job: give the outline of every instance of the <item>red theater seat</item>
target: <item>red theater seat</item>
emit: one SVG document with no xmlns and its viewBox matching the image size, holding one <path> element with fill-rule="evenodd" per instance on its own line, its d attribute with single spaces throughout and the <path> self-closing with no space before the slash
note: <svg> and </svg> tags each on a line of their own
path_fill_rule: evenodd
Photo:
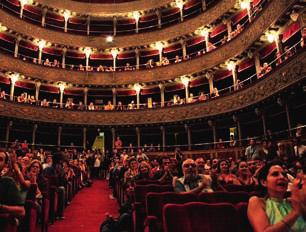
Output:
<svg viewBox="0 0 306 232">
<path fill-rule="evenodd" d="M 147 217 L 145 222 L 146 226 L 145 231 L 155 232 L 160 231 L 162 231 L 163 226 L 162 215 L 164 205 L 169 204 L 167 203 L 182 204 L 189 202 L 196 202 L 198 197 L 194 194 L 183 194 L 171 192 L 164 192 L 162 193 L 148 193 L 146 199 L 146 207 Z"/>
<path fill-rule="evenodd" d="M 0 213 L 0 231 L 5 232 L 17 232 L 18 226 L 17 219 L 16 219 L 8 214 L 6 214 Z"/>
<path fill-rule="evenodd" d="M 237 211 L 233 205 L 227 203 L 211 204 L 196 202 L 192 202 L 181 205 L 173 204 L 166 204 L 163 210 L 164 232 L 204 232 L 226 232 L 230 231 L 241 232 L 238 215 Z"/>
<path fill-rule="evenodd" d="M 205 193 L 200 193 L 198 198 L 200 202 L 211 203 L 226 203 L 237 204 L 240 202 L 248 202 L 249 198 L 249 194 L 246 192 L 231 192 L 217 191 L 219 192 Z"/>
</svg>

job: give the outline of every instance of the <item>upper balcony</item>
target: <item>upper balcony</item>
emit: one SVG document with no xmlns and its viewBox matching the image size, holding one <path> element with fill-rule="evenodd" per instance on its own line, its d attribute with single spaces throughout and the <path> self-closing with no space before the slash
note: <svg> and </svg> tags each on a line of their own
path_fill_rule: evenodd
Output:
<svg viewBox="0 0 306 232">
<path fill-rule="evenodd" d="M 68 27 L 71 26 L 75 27 L 76 31 L 80 30 L 75 24 L 67 22 L 66 29 L 67 33 L 64 33 L 65 29 L 65 21 L 63 16 L 61 16 L 60 21 L 55 21 L 60 25 L 51 26 L 44 21 L 42 25 L 48 25 L 48 27 L 41 27 L 41 22 L 37 25 L 28 22 L 7 12 L 4 6 L 0 13 L 1 22 L 13 31 L 26 35 L 30 30 L 32 37 L 49 41 L 53 44 L 60 44 L 69 46 L 98 48 L 98 49 L 133 47 L 148 45 L 158 41 L 165 41 L 169 39 L 169 34 L 173 39 L 187 34 L 194 33 L 196 30 L 204 25 L 208 25 L 226 13 L 234 9 L 237 9 L 237 0 L 228 0 L 226 1 L 222 1 L 209 7 L 205 12 L 188 20 L 184 20 L 180 23 L 154 31 L 146 33 L 135 33 L 136 28 L 134 20 L 132 19 L 133 22 L 132 27 L 133 34 L 129 35 L 120 36 L 120 29 L 119 24 L 114 28 L 114 18 L 108 21 L 108 25 L 111 21 L 111 27 L 108 26 L 98 21 L 94 23 L 98 28 L 88 26 L 87 19 L 86 17 L 86 23 L 80 22 L 83 28 L 83 35 L 72 34 L 67 32 L 74 31 Z M 99 27 L 103 28 L 103 24 L 107 30 L 101 34 L 99 31 Z M 113 39 L 111 43 L 106 39 L 113 34 Z M 97 31 L 97 34 L 91 34 L 89 30 Z M 61 32 L 49 29 L 60 28 Z M 141 31 L 141 26 L 139 23 L 138 27 L 138 31 Z M 27 13 L 31 16 L 36 15 L 32 13 Z M 20 12 L 19 8 L 13 12 Z M 154 26 L 159 28 L 158 24 Z M 116 19 L 117 24 L 120 22 Z M 144 31 L 146 31 L 145 26 L 144 24 Z M 123 29 L 123 34 L 126 29 Z M 125 25 L 123 21 L 122 25 Z M 261 2 L 266 0 L 261 0 Z"/>
<path fill-rule="evenodd" d="M 40 67 L 37 65 L 26 63 L 9 57 L 3 58 L 1 62 L 3 69 L 18 72 L 30 77 L 52 82 L 62 81 L 77 85 L 107 85 L 111 86 L 132 84 L 137 83 L 146 83 L 172 80 L 179 77 L 205 71 L 234 57 L 246 51 L 257 40 L 261 37 L 263 31 L 271 26 L 273 22 L 280 18 L 288 8 L 294 1 L 272 1 L 267 8 L 263 10 L 257 18 L 238 36 L 219 48 L 201 56 L 198 56 L 191 60 L 164 67 L 161 67 L 154 69 L 131 72 L 127 75 L 126 73 L 108 72 L 109 73 L 80 72 L 70 71 L 53 68 Z M 131 73 L 134 77 L 130 78 Z"/>
<path fill-rule="evenodd" d="M 306 62 L 304 49 L 294 57 L 281 65 L 268 75 L 248 87 L 209 101 L 207 101 L 173 107 L 169 107 L 146 110 L 114 111 L 98 112 L 76 111 L 56 109 L 51 108 L 37 107 L 25 104 L 18 104 L 6 101 L 0 101 L 0 115 L 6 117 L 11 117 L 35 121 L 70 124 L 95 125 L 135 125 L 161 123 L 182 122 L 195 119 L 204 118 L 208 118 L 219 115 L 226 114 L 230 114 L 242 109 L 259 103 L 270 97 L 278 95 L 282 91 L 287 89 L 305 79 L 306 71 Z"/>
</svg>

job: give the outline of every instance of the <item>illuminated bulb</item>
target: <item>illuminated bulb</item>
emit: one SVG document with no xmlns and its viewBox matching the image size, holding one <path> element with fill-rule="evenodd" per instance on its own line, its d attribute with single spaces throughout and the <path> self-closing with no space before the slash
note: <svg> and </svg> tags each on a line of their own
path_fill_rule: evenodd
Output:
<svg viewBox="0 0 306 232">
<path fill-rule="evenodd" d="M 40 40 L 39 42 L 38 40 L 38 45 L 40 50 L 42 50 L 46 45 L 46 41 L 44 40 Z"/>
<path fill-rule="evenodd" d="M 188 86 L 190 79 L 188 77 L 184 76 L 182 78 L 181 76 L 181 81 L 185 87 L 189 87 Z"/>
<path fill-rule="evenodd" d="M 60 83 L 58 86 L 60 90 L 60 92 L 63 92 L 65 88 L 65 84 L 64 83 Z"/>
<path fill-rule="evenodd" d="M 113 42 L 113 37 L 111 36 L 107 36 L 106 38 L 106 42 L 109 42 L 107 43 Z"/>
<path fill-rule="evenodd" d="M 134 19 L 137 21 L 139 21 L 140 16 L 140 12 L 138 11 L 134 11 L 133 14 Z"/>
<path fill-rule="evenodd" d="M 180 9 L 183 9 L 184 4 L 183 0 L 176 0 L 175 2 L 176 6 Z"/>
<path fill-rule="evenodd" d="M 250 8 L 250 4 L 249 0 L 243 0 L 245 1 L 241 1 L 240 4 L 241 9 L 246 9 Z"/>
<path fill-rule="evenodd" d="M 159 52 L 162 52 L 163 48 L 163 46 L 164 46 L 162 42 L 158 41 L 160 42 L 156 42 L 155 46 L 157 50 L 158 48 Z"/>
<path fill-rule="evenodd" d="M 111 53 L 114 60 L 117 56 L 119 52 L 118 49 L 113 49 L 112 48 Z"/>
<path fill-rule="evenodd" d="M 138 83 L 133 86 L 134 90 L 138 93 L 137 94 L 139 93 L 141 89 L 141 85 L 139 85 Z"/>
<path fill-rule="evenodd" d="M 227 68 L 229 71 L 234 70 L 236 64 L 232 61 L 231 61 L 227 63 Z"/>
<path fill-rule="evenodd" d="M 19 78 L 19 74 L 18 73 L 14 73 L 10 75 L 11 81 L 13 84 L 13 86 L 16 82 L 16 80 L 17 82 Z"/>
<path fill-rule="evenodd" d="M 64 10 L 63 15 L 63 16 L 65 19 L 65 21 L 68 21 L 69 17 L 70 19 L 71 13 L 69 10 Z"/>
<path fill-rule="evenodd" d="M 92 49 L 88 47 L 87 46 L 84 50 L 84 52 L 87 58 L 91 55 L 92 51 Z"/>
</svg>

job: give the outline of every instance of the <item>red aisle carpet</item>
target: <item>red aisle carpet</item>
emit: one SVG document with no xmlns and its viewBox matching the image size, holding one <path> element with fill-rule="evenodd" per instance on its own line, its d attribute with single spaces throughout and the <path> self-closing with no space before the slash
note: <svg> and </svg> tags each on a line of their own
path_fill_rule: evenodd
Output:
<svg viewBox="0 0 306 232">
<path fill-rule="evenodd" d="M 71 232 L 69 231 L 78 232 L 99 232 L 99 227 L 105 217 L 105 213 L 108 212 L 115 217 L 119 216 L 118 215 L 118 205 L 116 200 L 111 200 L 109 196 L 111 192 L 108 187 L 108 183 L 104 180 L 94 180 L 93 185 L 89 188 L 84 188 L 78 192 L 74 198 L 69 206 L 65 209 L 64 213 L 65 219 L 61 221 L 56 221 L 54 224 L 49 226 L 49 232 Z"/>
</svg>

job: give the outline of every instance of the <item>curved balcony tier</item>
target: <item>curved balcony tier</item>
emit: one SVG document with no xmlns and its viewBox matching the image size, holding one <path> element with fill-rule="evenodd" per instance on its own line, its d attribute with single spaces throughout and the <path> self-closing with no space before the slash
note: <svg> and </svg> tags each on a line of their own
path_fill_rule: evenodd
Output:
<svg viewBox="0 0 306 232">
<path fill-rule="evenodd" d="M 228 95 L 206 102 L 174 107 L 153 109 L 149 110 L 142 110 L 118 112 L 111 111 L 107 112 L 83 112 L 44 108 L 21 104 L 18 104 L 5 101 L 0 101 L 0 115 L 6 117 L 10 117 L 35 121 L 71 124 L 94 125 L 139 125 L 146 124 L 167 123 L 184 121 L 202 118 L 207 118 L 218 115 L 234 112 L 258 103 L 303 80 L 306 78 L 306 53 L 303 51 L 287 63 L 277 69 L 265 78 L 253 85 L 249 87 Z"/>
<path fill-rule="evenodd" d="M 31 37 L 43 39 L 54 44 L 61 44 L 79 47 L 89 47 L 105 49 L 115 47 L 137 47 L 154 43 L 154 42 L 168 40 L 171 34 L 171 38 L 175 38 L 195 32 L 199 28 L 204 25 L 208 25 L 209 24 L 229 11 L 234 7 L 236 0 L 228 0 L 226 1 L 222 1 L 209 9 L 203 14 L 199 15 L 199 16 L 176 25 L 160 30 L 147 33 L 121 36 L 116 36 L 111 44 L 105 41 L 105 36 L 89 36 L 68 34 L 66 33 L 54 31 L 26 22 L 19 18 L 8 13 L 3 10 L 0 10 L 0 14 L 1 22 L 9 28 L 22 34 L 27 35 L 31 31 Z M 279 1 L 281 6 L 286 2 L 285 0 Z"/>
<path fill-rule="evenodd" d="M 221 47 L 202 56 L 188 61 L 167 66 L 148 70 L 143 70 L 132 72 L 117 72 L 103 73 L 81 72 L 39 66 L 31 63 L 27 63 L 6 55 L 0 56 L 1 67 L 5 70 L 18 72 L 30 77 L 43 80 L 49 82 L 65 82 L 78 85 L 89 85 L 112 86 L 139 83 L 146 83 L 170 80 L 187 74 L 187 75 L 211 68 L 231 58 L 241 54 L 257 40 L 262 34 L 262 32 L 269 28 L 286 10 L 289 5 L 295 1 L 292 0 L 290 1 L 272 1 L 268 8 L 263 10 L 260 17 L 256 20 L 240 34 L 240 35 Z"/>
<path fill-rule="evenodd" d="M 61 9 L 65 9 L 82 14 L 99 14 L 103 13 L 110 14 L 120 14 L 135 11 L 145 11 L 154 9 L 162 7 L 170 4 L 174 0 L 142 0 L 126 2 L 118 3 L 115 4 L 111 3 L 94 3 L 78 2 L 70 0 L 64 0 L 66 1 L 58 0 L 36 0 L 37 3 L 51 7 Z"/>
</svg>

